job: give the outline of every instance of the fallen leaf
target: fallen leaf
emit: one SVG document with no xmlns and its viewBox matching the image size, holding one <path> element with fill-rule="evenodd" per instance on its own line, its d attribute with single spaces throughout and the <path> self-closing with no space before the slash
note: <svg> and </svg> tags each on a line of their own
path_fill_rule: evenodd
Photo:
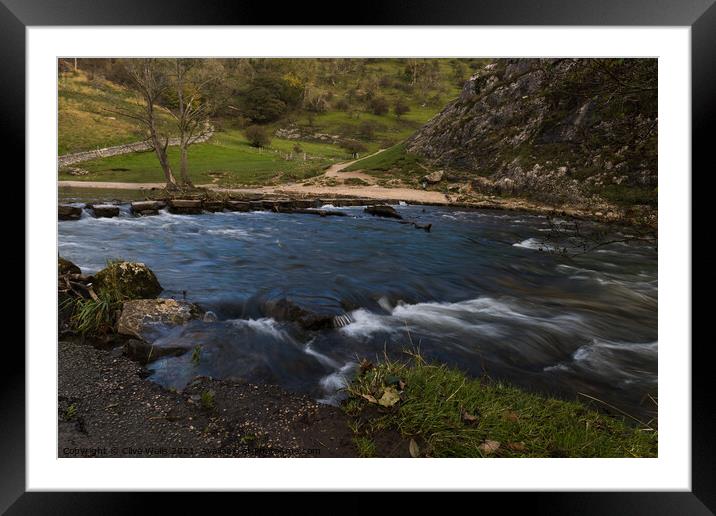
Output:
<svg viewBox="0 0 716 516">
<path fill-rule="evenodd" d="M 488 455 L 495 453 L 500 447 L 500 442 L 492 440 L 487 440 L 481 444 L 478 448 L 483 454 Z"/>
<path fill-rule="evenodd" d="M 463 410 L 461 414 L 461 417 L 464 422 L 469 423 L 475 423 L 478 419 L 478 417 Z"/>
<path fill-rule="evenodd" d="M 400 396 L 396 389 L 391 387 L 386 387 L 381 397 L 378 401 L 378 404 L 385 407 L 390 407 L 396 404 L 400 400 Z"/>
<path fill-rule="evenodd" d="M 361 398 L 362 397 L 371 403 L 378 403 L 378 400 L 373 396 L 369 394 L 361 394 Z"/>
<path fill-rule="evenodd" d="M 415 458 L 419 457 L 420 452 L 419 447 L 415 440 L 411 438 L 409 445 L 409 450 L 411 457 Z"/>
<path fill-rule="evenodd" d="M 405 389 L 406 384 L 403 380 L 399 380 L 398 384 L 399 388 L 401 391 Z"/>
<path fill-rule="evenodd" d="M 526 450 L 526 446 L 524 442 L 510 442 L 506 445 L 510 450 L 515 451 L 521 452 Z"/>
</svg>

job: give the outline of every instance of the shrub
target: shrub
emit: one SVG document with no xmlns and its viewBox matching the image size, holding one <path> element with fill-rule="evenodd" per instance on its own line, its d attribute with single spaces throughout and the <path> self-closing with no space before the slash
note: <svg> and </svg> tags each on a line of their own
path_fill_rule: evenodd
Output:
<svg viewBox="0 0 716 516">
<path fill-rule="evenodd" d="M 387 99 L 384 97 L 377 95 L 370 100 L 370 108 L 372 113 L 376 115 L 384 115 L 388 113 L 389 109 L 389 105 Z"/>
<path fill-rule="evenodd" d="M 251 146 L 258 148 L 266 147 L 271 143 L 271 139 L 267 131 L 263 126 L 253 125 L 246 128 L 245 135 L 249 142 Z"/>
<path fill-rule="evenodd" d="M 400 118 L 403 115 L 410 111 L 410 106 L 401 99 L 398 99 L 395 104 L 394 108 L 394 112 L 396 116 L 396 117 Z"/>
</svg>

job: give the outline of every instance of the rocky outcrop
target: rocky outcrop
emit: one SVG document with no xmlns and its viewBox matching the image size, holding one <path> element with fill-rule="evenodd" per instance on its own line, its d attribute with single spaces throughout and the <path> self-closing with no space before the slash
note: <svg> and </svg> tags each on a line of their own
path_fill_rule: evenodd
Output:
<svg viewBox="0 0 716 516">
<path fill-rule="evenodd" d="M 80 220 L 82 213 L 82 208 L 77 206 L 67 205 L 58 205 L 58 220 Z"/>
<path fill-rule="evenodd" d="M 609 198 L 625 188 L 656 198 L 657 170 L 657 68 L 655 59 L 499 59 L 479 69 L 465 85 L 460 96 L 406 141 L 406 150 L 421 157 L 434 169 L 446 169 L 446 175 L 457 174 L 469 179 L 474 192 L 487 194 L 534 195 L 538 197 L 553 196 L 557 200 L 584 200 L 596 194 Z"/>
<path fill-rule="evenodd" d="M 104 269 L 98 272 L 94 277 L 93 289 L 98 293 L 105 289 L 110 289 L 119 292 L 123 297 L 131 299 L 153 298 L 158 296 L 163 290 L 156 277 L 152 271 L 144 264 L 140 263 L 122 261 L 111 263 Z"/>
<path fill-rule="evenodd" d="M 189 302 L 170 299 L 135 299 L 124 302 L 121 314 L 117 323 L 117 333 L 135 337 L 141 340 L 152 340 L 147 338 L 153 331 L 162 326 L 181 325 L 201 316 L 201 310 L 195 305 Z"/>
<path fill-rule="evenodd" d="M 386 205 L 372 205 L 365 207 L 364 211 L 374 216 L 384 217 L 389 218 L 402 219 L 402 217 L 392 206 Z"/>
<path fill-rule="evenodd" d="M 444 174 L 444 170 L 438 170 L 428 174 L 423 177 L 423 181 L 429 184 L 436 184 L 443 180 Z"/>
</svg>

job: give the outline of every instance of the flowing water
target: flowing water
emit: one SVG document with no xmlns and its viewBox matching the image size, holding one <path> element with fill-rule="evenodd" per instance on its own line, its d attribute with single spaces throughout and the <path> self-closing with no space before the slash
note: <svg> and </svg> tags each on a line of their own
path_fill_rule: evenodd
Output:
<svg viewBox="0 0 716 516">
<path fill-rule="evenodd" d="M 181 389 L 195 374 L 270 382 L 334 403 L 361 358 L 400 357 L 403 350 L 419 348 L 425 358 L 453 365 L 476 377 L 485 374 L 536 391 L 573 398 L 579 393 L 589 394 L 635 415 L 646 417 L 653 409 L 657 391 L 657 250 L 644 243 L 615 243 L 582 255 L 553 253 L 543 241 L 551 226 L 545 217 L 514 213 L 397 205 L 404 217 L 433 224 L 431 232 L 364 214 L 361 208 L 342 208 L 349 216 L 324 218 L 305 214 L 251 213 L 220 213 L 192 216 L 163 214 L 135 219 L 124 205 L 119 219 L 95 219 L 86 213 L 80 221 L 59 222 L 59 253 L 88 272 L 100 270 L 111 257 L 146 263 L 156 274 L 165 290 L 163 297 L 187 298 L 219 316 L 216 322 L 197 321 L 163 332 L 156 345 L 183 343 L 187 348 L 202 347 L 199 364 L 192 363 L 192 353 L 160 359 L 150 365 L 154 382 Z M 351 322 L 344 327 L 310 332 L 291 322 L 273 320 L 268 306 L 283 298 L 318 313 L 349 314 Z"/>
</svg>

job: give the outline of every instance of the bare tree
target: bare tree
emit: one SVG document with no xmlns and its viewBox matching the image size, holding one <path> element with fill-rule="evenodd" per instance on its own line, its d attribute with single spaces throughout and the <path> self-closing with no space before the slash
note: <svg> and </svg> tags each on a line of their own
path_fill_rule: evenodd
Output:
<svg viewBox="0 0 716 516">
<path fill-rule="evenodd" d="M 163 143 L 157 124 L 157 107 L 159 99 L 165 94 L 169 85 L 168 78 L 159 59 L 147 58 L 123 60 L 123 64 L 134 88 L 142 96 L 143 104 L 136 109 L 125 109 L 107 110 L 119 115 L 136 120 L 147 129 L 152 146 L 159 161 L 166 180 L 166 187 L 173 190 L 177 185 L 167 155 L 167 149 L 169 142 L 169 136 L 164 134 Z"/>
<path fill-rule="evenodd" d="M 181 181 L 184 185 L 193 186 L 188 174 L 188 147 L 204 136 L 211 129 L 209 118 L 213 108 L 207 97 L 207 89 L 218 77 L 202 66 L 201 60 L 195 59 L 174 59 L 174 79 L 176 95 L 176 105 L 170 110 L 176 121 L 179 132 L 180 162 L 180 173 Z"/>
</svg>

